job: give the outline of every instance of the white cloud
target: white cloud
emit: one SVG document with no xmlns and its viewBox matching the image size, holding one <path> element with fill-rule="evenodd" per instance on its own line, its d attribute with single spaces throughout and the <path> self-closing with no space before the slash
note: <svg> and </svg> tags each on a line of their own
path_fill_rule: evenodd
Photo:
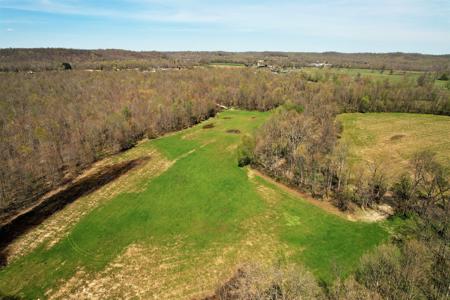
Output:
<svg viewBox="0 0 450 300">
<path fill-rule="evenodd" d="M 8 32 L 12 32 L 15 30 L 11 28 L 7 28 L 6 31 Z"/>
</svg>

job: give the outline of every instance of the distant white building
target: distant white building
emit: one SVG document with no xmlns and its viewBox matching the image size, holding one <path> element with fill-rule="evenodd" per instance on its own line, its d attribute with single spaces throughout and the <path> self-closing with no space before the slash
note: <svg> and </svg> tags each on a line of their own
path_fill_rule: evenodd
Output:
<svg viewBox="0 0 450 300">
<path fill-rule="evenodd" d="M 307 65 L 311 67 L 316 67 L 320 68 L 325 67 L 330 67 L 333 65 L 325 62 L 322 63 L 316 62 L 317 63 L 312 63 Z"/>
<path fill-rule="evenodd" d="M 267 65 L 264 60 L 258 60 L 257 62 L 257 66 L 258 68 L 267 67 Z"/>
</svg>

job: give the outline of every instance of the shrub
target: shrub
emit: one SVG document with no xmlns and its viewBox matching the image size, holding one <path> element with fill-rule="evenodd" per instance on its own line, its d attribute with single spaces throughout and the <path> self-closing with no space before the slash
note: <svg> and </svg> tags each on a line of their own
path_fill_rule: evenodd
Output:
<svg viewBox="0 0 450 300">
<path fill-rule="evenodd" d="M 360 104 L 360 112 L 368 112 L 370 108 L 370 97 L 366 95 L 363 97 L 362 98 Z"/>
<path fill-rule="evenodd" d="M 201 128 L 205 129 L 209 129 L 214 128 L 215 124 L 214 126 L 214 123 L 209 123 L 205 125 Z"/>
<path fill-rule="evenodd" d="M 137 144 L 136 140 L 131 137 L 126 137 L 128 138 L 124 138 L 124 140 L 119 141 L 119 147 L 120 151 L 124 151 L 132 148 Z"/>
<path fill-rule="evenodd" d="M 283 299 L 287 300 L 302 299 L 318 299 L 321 295 L 321 291 L 312 274 L 301 267 L 292 265 L 282 266 L 275 266 L 256 264 L 247 264 L 240 268 L 235 276 L 224 285 L 216 290 L 216 299 L 224 300 L 239 299 L 257 300 L 268 299 Z"/>
<path fill-rule="evenodd" d="M 343 189 L 343 190 L 336 192 L 334 199 L 335 200 L 335 204 L 339 209 L 343 211 L 347 211 L 350 207 L 350 203 L 355 201 L 355 193 L 348 186 Z"/>
<path fill-rule="evenodd" d="M 448 81 L 448 75 L 445 73 L 443 73 L 438 79 L 438 80 L 447 81 Z"/>
<path fill-rule="evenodd" d="M 66 70 L 72 70 L 72 67 L 70 63 L 64 62 L 62 64 L 63 69 Z"/>
<path fill-rule="evenodd" d="M 239 167 L 243 167 L 252 163 L 254 158 L 254 154 L 253 153 L 255 146 L 255 141 L 253 137 L 251 136 L 245 135 L 242 139 L 242 141 L 238 148 L 237 152 L 238 160 L 238 165 Z"/>
<path fill-rule="evenodd" d="M 399 272 L 401 272 L 400 263 L 400 253 L 396 247 L 392 245 L 381 245 L 373 252 L 362 257 L 360 266 L 356 273 L 356 280 L 361 283 L 371 290 L 375 291 L 384 296 L 393 294 L 393 290 L 398 282 L 396 282 L 396 277 Z"/>
<path fill-rule="evenodd" d="M 293 103 L 289 101 L 286 102 L 286 103 L 280 106 L 279 110 L 286 111 L 296 111 L 297 113 L 301 113 L 305 110 L 304 109 L 302 105 Z"/>
<path fill-rule="evenodd" d="M 357 282 L 354 277 L 350 277 L 345 280 L 338 279 L 334 284 L 329 290 L 327 295 L 329 300 L 359 300 L 366 299 L 379 300 L 383 299 L 379 294 L 366 288 L 365 286 Z"/>
<path fill-rule="evenodd" d="M 434 264 L 435 254 L 431 251 L 429 242 L 425 243 L 415 239 L 403 241 L 398 247 L 391 244 L 379 246 L 374 252 L 365 255 L 361 260 L 361 264 L 356 274 L 356 280 L 370 290 L 379 294 L 385 299 L 444 299 L 448 298 L 448 275 L 441 277 Z M 448 266 L 448 259 L 445 259 L 440 265 Z"/>
<path fill-rule="evenodd" d="M 412 180 L 408 174 L 404 174 L 400 177 L 399 181 L 394 184 L 392 189 L 396 207 L 395 208 L 397 213 L 402 215 L 406 215 L 410 208 L 410 199 L 412 191 Z"/>
</svg>

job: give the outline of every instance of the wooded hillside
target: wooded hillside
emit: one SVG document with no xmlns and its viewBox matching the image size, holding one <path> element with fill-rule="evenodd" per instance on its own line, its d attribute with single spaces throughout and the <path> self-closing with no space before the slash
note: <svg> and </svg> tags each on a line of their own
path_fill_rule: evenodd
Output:
<svg viewBox="0 0 450 300">
<path fill-rule="evenodd" d="M 38 49 L 0 49 L 0 71 L 36 71 L 60 69 L 63 62 L 70 63 L 74 69 L 120 69 L 139 68 L 143 70 L 148 70 L 154 68 L 164 68 L 189 67 L 214 63 L 238 63 L 248 65 L 255 65 L 260 60 L 264 60 L 266 64 L 281 67 L 301 67 L 313 63 L 329 63 L 336 67 L 376 69 L 381 70 L 410 70 L 434 72 L 450 72 L 450 55 L 427 55 L 411 53 L 349 53 L 327 52 L 322 53 L 292 52 L 157 52 L 153 51 L 139 52 L 113 49 L 101 50 L 51 49 L 40 48 Z"/>
</svg>

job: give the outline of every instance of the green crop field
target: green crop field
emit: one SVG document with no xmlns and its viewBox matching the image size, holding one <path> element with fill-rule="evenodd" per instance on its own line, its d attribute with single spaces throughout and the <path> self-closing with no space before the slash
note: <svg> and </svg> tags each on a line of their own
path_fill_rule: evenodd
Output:
<svg viewBox="0 0 450 300">
<path fill-rule="evenodd" d="M 450 117 L 433 115 L 398 113 L 348 113 L 339 115 L 338 119 L 342 122 L 344 130 L 341 142 L 345 143 L 349 147 L 350 161 L 353 166 L 367 167 L 367 162 L 378 164 L 391 179 L 395 179 L 410 167 L 408 162 L 417 151 L 428 150 L 436 153 L 436 159 L 445 166 L 450 167 Z"/>
<path fill-rule="evenodd" d="M 111 159 L 111 163 L 145 155 L 148 159 L 145 164 L 90 194 L 82 197 L 51 217 L 16 241 L 10 248 L 11 261 L 0 273 L 0 295 L 12 295 L 27 298 L 60 298 L 77 297 L 124 298 L 128 297 L 186 299 L 208 295 L 221 283 L 231 277 L 240 263 L 252 260 L 283 263 L 288 262 L 301 263 L 314 273 L 318 279 L 330 281 L 336 265 L 344 275 L 355 268 L 362 254 L 388 238 L 388 222 L 375 223 L 353 222 L 325 211 L 263 179 L 247 169 L 238 167 L 236 161 L 236 148 L 243 134 L 252 132 L 266 120 L 270 113 L 261 113 L 232 110 L 224 112 L 202 124 L 159 139 L 142 142 L 136 147 Z M 345 124 L 347 138 L 352 136 L 360 147 L 378 140 L 376 136 L 360 140 L 347 128 L 352 122 L 359 126 L 361 118 L 369 120 L 378 119 L 376 114 L 341 116 Z M 423 124 L 432 118 L 447 129 L 450 123 L 436 117 L 418 116 Z M 386 123 L 399 115 L 386 115 Z"/>
</svg>

